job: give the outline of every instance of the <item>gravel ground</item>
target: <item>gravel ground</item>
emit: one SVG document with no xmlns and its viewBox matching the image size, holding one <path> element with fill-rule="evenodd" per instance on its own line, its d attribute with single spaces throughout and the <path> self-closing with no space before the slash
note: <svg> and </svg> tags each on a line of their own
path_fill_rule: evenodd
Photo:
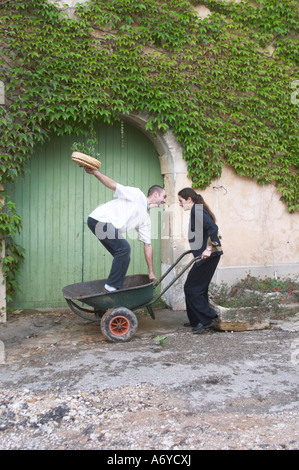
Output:
<svg viewBox="0 0 299 470">
<path fill-rule="evenodd" d="M 186 320 L 185 312 L 157 311 L 156 320 L 140 315 L 138 331 L 131 341 L 124 343 L 109 343 L 103 338 L 98 324 L 83 320 L 67 310 L 43 313 L 27 312 L 10 315 L 7 324 L 0 324 L 0 380 L 0 450 L 7 450 L 147 450 L 167 450 L 172 451 L 203 450 L 294 450 L 299 448 L 298 411 L 299 326 L 298 315 L 286 321 L 277 321 L 267 330 L 239 332 L 222 332 L 210 330 L 200 335 L 194 335 L 181 324 Z M 162 345 L 157 344 L 157 335 L 166 337 Z"/>
</svg>

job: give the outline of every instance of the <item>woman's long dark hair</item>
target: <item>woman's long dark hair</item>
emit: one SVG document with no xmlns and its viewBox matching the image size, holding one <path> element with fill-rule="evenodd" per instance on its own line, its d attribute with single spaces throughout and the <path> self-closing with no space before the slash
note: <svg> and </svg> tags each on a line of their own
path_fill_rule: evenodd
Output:
<svg viewBox="0 0 299 470">
<path fill-rule="evenodd" d="M 214 222 L 216 222 L 216 218 L 215 216 L 200 194 L 196 193 L 192 188 L 185 188 L 178 192 L 179 196 L 186 200 L 190 197 L 195 204 L 202 204 L 205 209 L 207 210 Z"/>
</svg>

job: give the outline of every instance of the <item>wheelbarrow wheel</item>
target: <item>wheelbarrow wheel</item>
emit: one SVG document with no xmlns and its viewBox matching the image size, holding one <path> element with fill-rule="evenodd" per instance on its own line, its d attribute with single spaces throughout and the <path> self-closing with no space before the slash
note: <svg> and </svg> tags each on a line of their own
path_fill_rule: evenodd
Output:
<svg viewBox="0 0 299 470">
<path fill-rule="evenodd" d="M 115 309 L 107 311 L 103 316 L 101 320 L 101 327 L 102 333 L 107 340 L 113 342 L 122 342 L 129 341 L 135 333 L 138 326 L 138 322 L 136 317 L 134 313 L 130 310 L 124 307 L 120 307 Z"/>
</svg>

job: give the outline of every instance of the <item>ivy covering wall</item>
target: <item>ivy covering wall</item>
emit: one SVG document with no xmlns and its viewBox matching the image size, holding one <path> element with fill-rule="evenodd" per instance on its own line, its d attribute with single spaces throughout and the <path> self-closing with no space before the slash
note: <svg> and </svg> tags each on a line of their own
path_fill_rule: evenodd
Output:
<svg viewBox="0 0 299 470">
<path fill-rule="evenodd" d="M 197 1 L 172 0 L 93 0 L 77 6 L 75 18 L 70 18 L 56 6 L 44 0 L 0 0 L 0 78 L 5 84 L 5 105 L 0 106 L 0 183 L 4 186 L 21 174 L 36 144 L 46 141 L 51 133 L 92 135 L 94 123 L 100 119 L 110 123 L 129 113 L 148 113 L 148 130 L 163 132 L 171 129 L 183 146 L 183 155 L 188 165 L 189 176 L 196 188 L 204 188 L 220 175 L 224 164 L 230 165 L 238 174 L 255 178 L 258 183 L 273 183 L 279 191 L 290 212 L 299 211 L 298 150 L 299 81 L 297 100 L 294 85 L 298 79 L 298 13 L 297 0 L 258 0 L 240 3 L 203 0 L 199 2 L 213 13 L 202 21 L 196 12 Z M 7 239 L 19 228 L 20 222 L 11 205 L 1 205 L 0 230 Z M 267 46 L 273 46 L 274 54 L 270 55 Z"/>
</svg>

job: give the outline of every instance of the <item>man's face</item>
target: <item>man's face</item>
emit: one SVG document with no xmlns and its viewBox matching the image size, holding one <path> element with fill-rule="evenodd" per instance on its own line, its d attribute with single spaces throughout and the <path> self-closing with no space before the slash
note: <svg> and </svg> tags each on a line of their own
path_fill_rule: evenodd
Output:
<svg viewBox="0 0 299 470">
<path fill-rule="evenodd" d="M 166 191 L 164 190 L 160 193 L 157 191 L 155 195 L 156 196 L 155 201 L 155 205 L 156 203 L 159 208 L 161 204 L 165 204 L 166 200 Z"/>
</svg>

